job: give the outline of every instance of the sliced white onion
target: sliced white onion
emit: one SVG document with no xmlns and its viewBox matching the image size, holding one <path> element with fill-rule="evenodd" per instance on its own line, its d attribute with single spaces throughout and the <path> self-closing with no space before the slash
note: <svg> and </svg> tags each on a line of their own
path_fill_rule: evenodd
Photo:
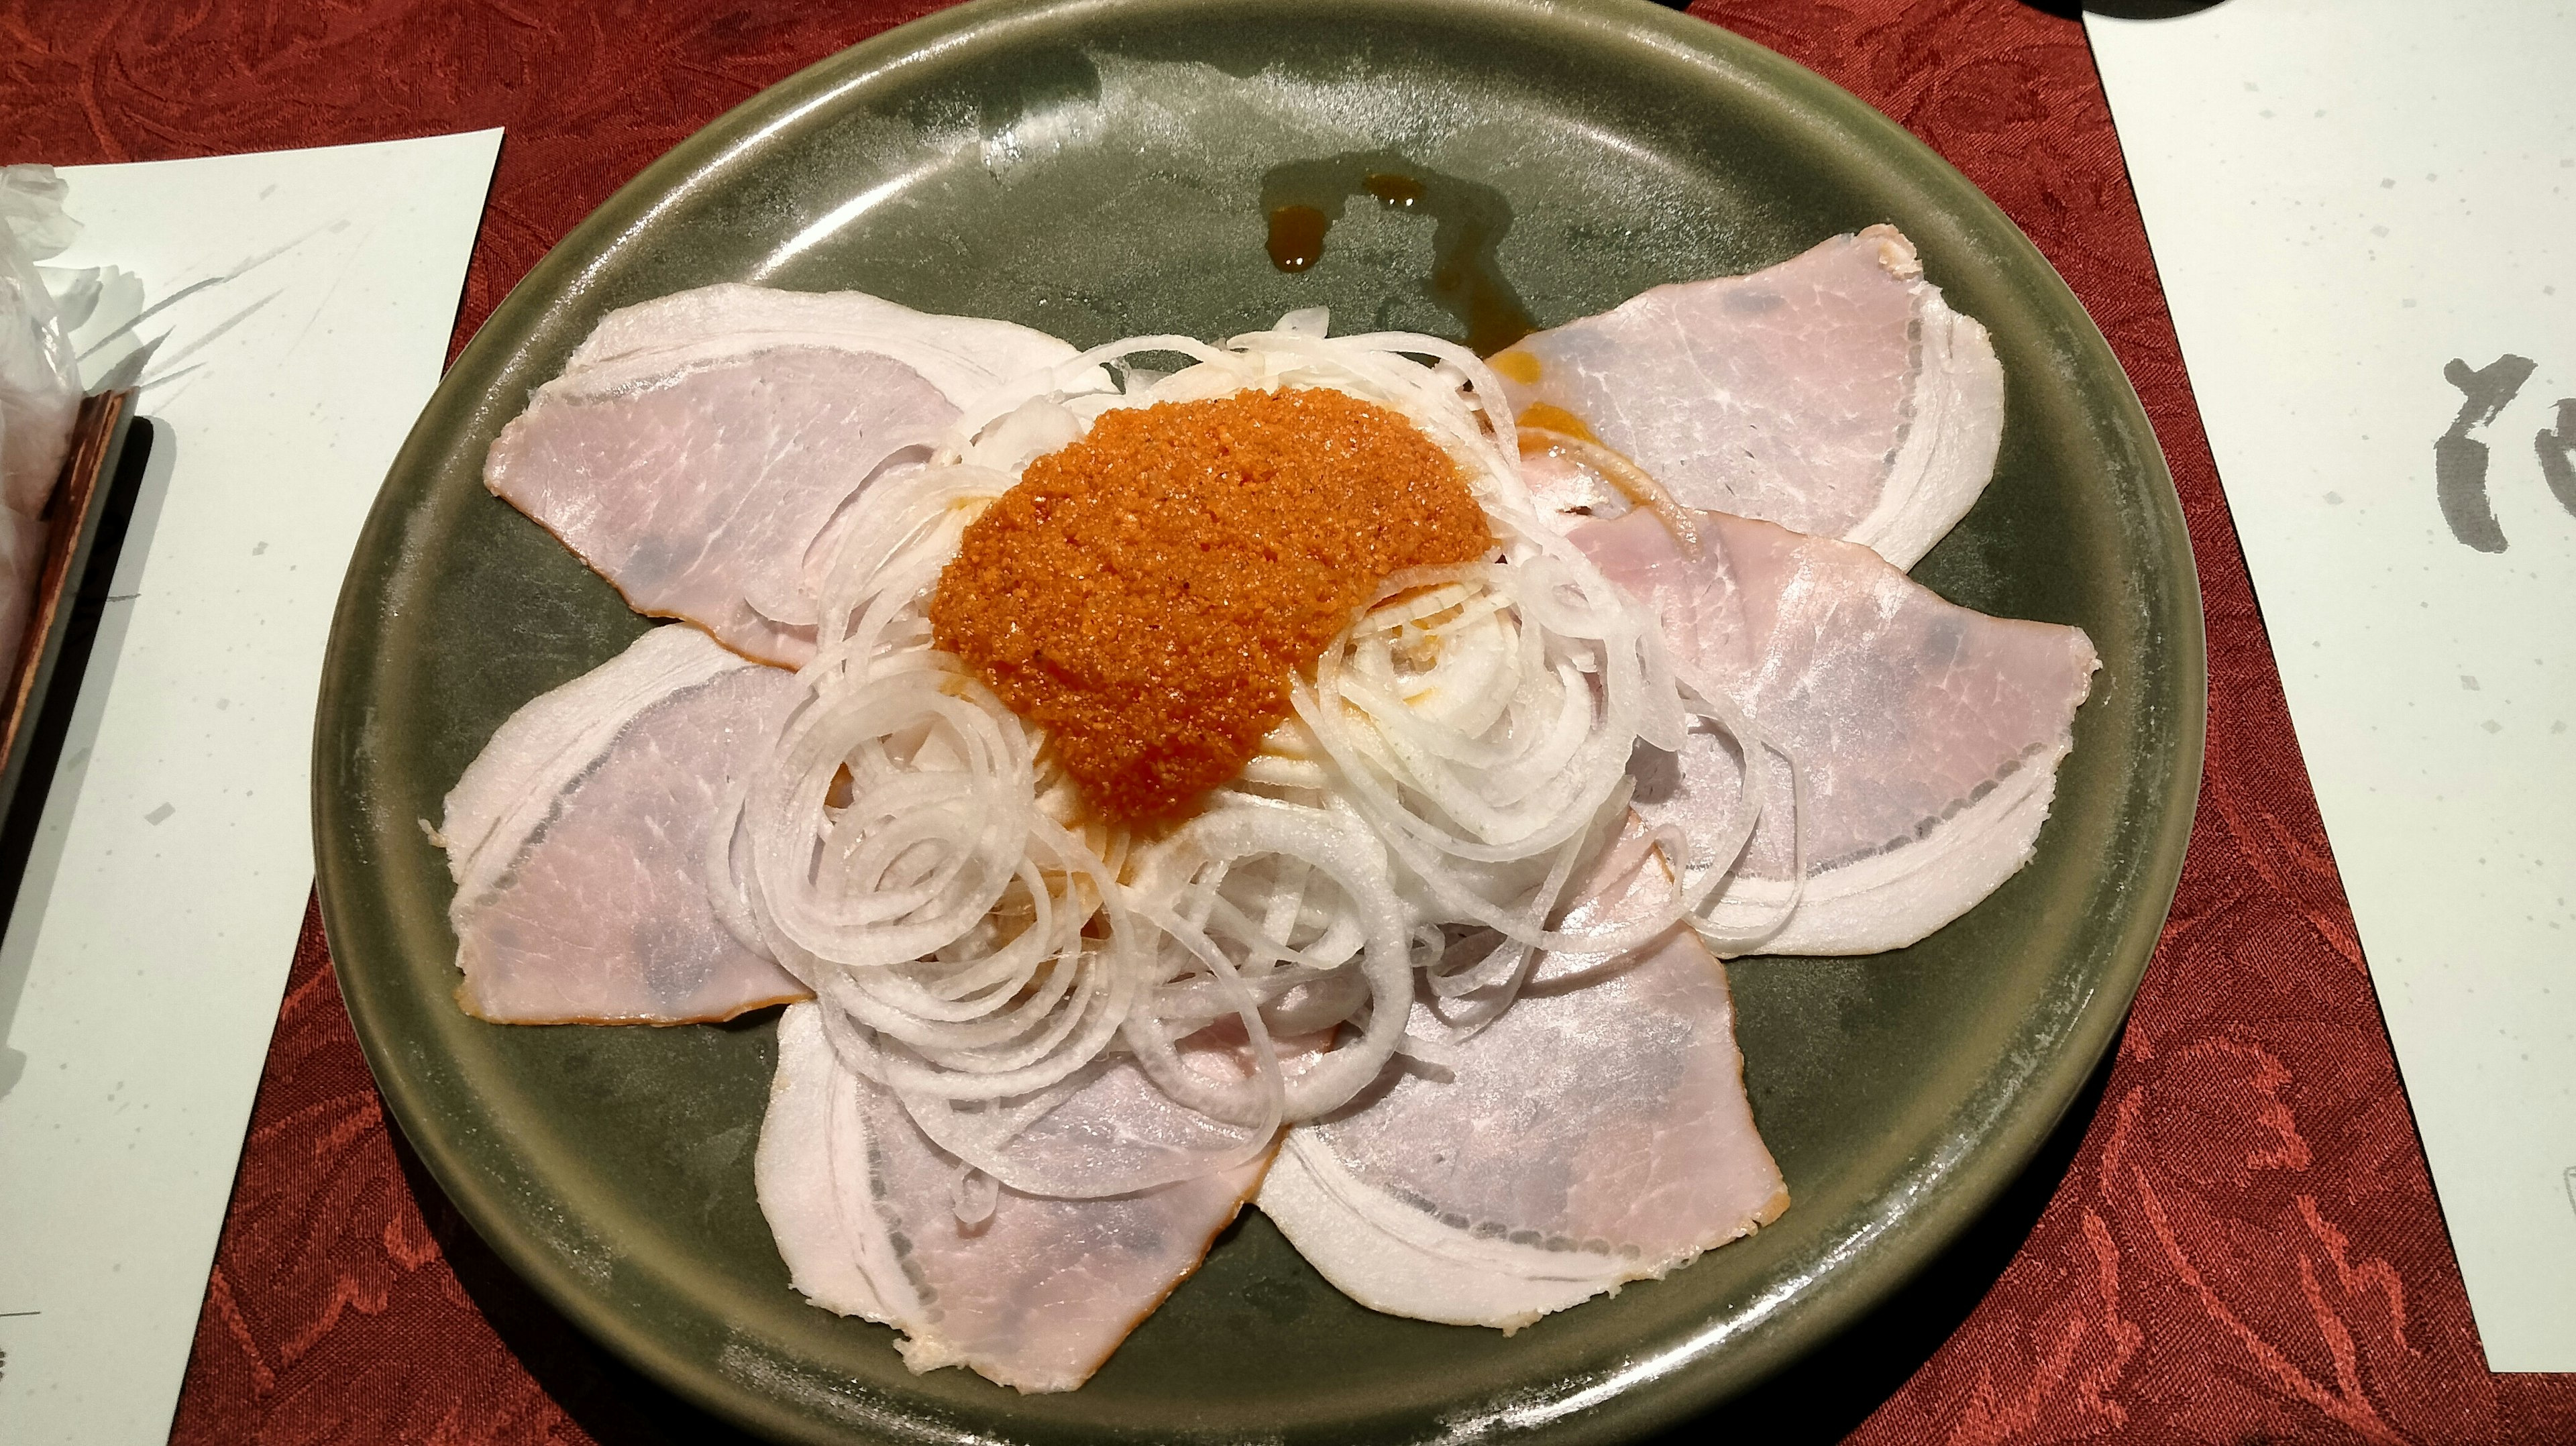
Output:
<svg viewBox="0 0 2576 1446">
<path fill-rule="evenodd" d="M 961 1163 L 954 1191 L 961 1220 L 989 1215 L 997 1187 L 1068 1198 L 1118 1194 L 1245 1163 L 1269 1147 L 1279 1128 L 1343 1105 L 1404 1053 L 1436 1073 L 1456 1040 L 1506 1010 L 1543 950 L 1609 953 L 1645 943 L 1686 917 L 1704 931 L 1754 827 L 1776 752 L 1724 701 L 1678 682 L 1655 624 L 1535 510 L 1519 474 L 1519 438 L 1495 374 L 1457 345 L 1407 334 L 1330 338 L 1317 310 L 1216 347 L 1175 335 L 1122 340 L 993 391 L 920 466 L 887 470 L 855 498 L 811 573 L 818 642 L 802 701 L 728 806 L 706 876 L 720 918 L 815 989 L 833 1046 L 847 1067 L 893 1088 L 925 1132 Z M 1149 842 L 1090 817 L 1037 732 L 932 639 L 928 603 L 967 526 L 1037 457 L 1063 447 L 1107 411 L 1266 389 L 1328 386 L 1399 411 L 1459 463 L 1497 541 L 1485 560 L 1393 576 L 1292 693 L 1294 714 L 1193 818 Z M 1569 893 L 1626 813 L 1629 759 L 1639 742 L 1674 749 L 1694 713 L 1727 728 L 1748 758 L 1743 799 L 1713 867 L 1683 878 L 1680 840 L 1648 838 L 1677 861 L 1673 901 L 1615 928 L 1563 928 Z M 1052 1111 L 1120 1068 L 1139 1070 L 1188 1124 L 1157 1137 L 1070 1140 L 1043 1125 Z M 1407 1039 L 1417 987 L 1438 1001 L 1452 1036 Z M 1465 926 L 1495 943 L 1452 967 L 1450 932 Z M 1195 359 L 1167 376 L 1123 365 L 1147 352 Z"/>
</svg>

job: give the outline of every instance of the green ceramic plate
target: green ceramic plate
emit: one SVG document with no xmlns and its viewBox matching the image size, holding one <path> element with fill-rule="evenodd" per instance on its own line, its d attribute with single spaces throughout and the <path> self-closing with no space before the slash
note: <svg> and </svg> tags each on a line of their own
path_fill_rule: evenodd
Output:
<svg viewBox="0 0 2576 1446">
<path fill-rule="evenodd" d="M 567 238 L 495 312 L 432 399 L 379 497 L 342 594 L 317 724 L 316 825 L 322 896 L 343 990 L 387 1102 L 443 1187 L 500 1254 L 584 1328 L 689 1399 L 781 1439 L 949 1442 L 1617 1440 L 1702 1409 L 1808 1349 L 1888 1293 L 1971 1221 L 2032 1155 L 2115 1035 L 2176 883 L 2200 767 L 2205 680 L 2195 577 L 2175 496 L 2134 393 L 2071 293 L 1996 207 L 1899 128 L 1816 76 L 1711 26 L 1630 0 L 985 0 L 901 28 L 768 89 L 656 163 Z M 1263 199 L 1314 162 L 1369 151 L 1455 184 L 1468 231 L 1506 219 L 1493 260 L 1529 311 L 1548 324 L 1607 307 L 1654 283 L 1753 269 L 1870 222 L 1900 223 L 1954 304 L 1991 327 L 2011 381 L 1999 474 L 1973 514 L 1915 572 L 1950 598 L 1999 614 L 2082 624 L 2105 659 L 2035 863 L 1962 921 L 1907 952 L 1864 960 L 1746 960 L 1731 969 L 1755 1112 L 1796 1197 L 1783 1222 L 1676 1273 L 1504 1336 L 1372 1315 L 1337 1294 L 1252 1215 L 1081 1392 L 1025 1399 L 958 1370 L 910 1375 L 885 1330 L 818 1312 L 794 1295 L 754 1202 L 750 1159 L 773 1057 L 772 1027 L 491 1028 L 454 1007 L 448 876 L 419 827 L 497 725 L 519 704 L 610 657 L 645 624 L 562 548 L 479 486 L 486 445 L 606 310 L 689 286 L 745 278 L 797 289 L 863 288 L 921 308 L 1020 320 L 1084 345 L 1149 330 L 1220 336 L 1323 302 L 1344 326 L 1464 330 L 1426 291 L 1439 225 L 1359 197 L 1310 271 L 1283 274 L 1265 256 Z"/>
</svg>

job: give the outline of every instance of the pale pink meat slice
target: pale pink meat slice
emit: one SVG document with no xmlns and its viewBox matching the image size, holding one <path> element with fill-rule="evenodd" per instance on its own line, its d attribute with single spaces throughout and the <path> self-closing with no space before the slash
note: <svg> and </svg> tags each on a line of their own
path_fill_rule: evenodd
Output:
<svg viewBox="0 0 2576 1446">
<path fill-rule="evenodd" d="M 1038 391 L 1037 375 L 1075 355 L 1073 347 L 1051 336 L 1004 321 L 925 313 L 860 292 L 809 293 L 723 282 L 656 298 L 609 313 L 568 360 L 566 375 L 594 374 L 589 386 L 598 391 L 701 362 L 783 347 L 821 347 L 886 356 L 910 368 L 961 409 L 992 400 L 1004 385 L 1025 379 Z"/>
<path fill-rule="evenodd" d="M 576 371 L 538 391 L 528 410 L 506 427 L 486 459 L 486 486 L 556 534 L 640 612 L 695 621 L 727 646 L 758 660 L 796 667 L 812 656 L 814 628 L 795 603 L 807 586 L 815 542 L 846 502 L 886 465 L 927 451 L 959 413 L 950 400 L 903 362 L 872 353 L 799 345 L 700 360 L 616 386 L 594 389 L 605 368 Z"/>
<path fill-rule="evenodd" d="M 1658 286 L 1605 313 L 1531 335 L 1493 359 L 1515 411 L 1541 424 L 1570 416 L 1602 444 L 1632 459 L 1683 504 L 1778 522 L 1797 531 L 1859 542 L 1908 568 L 1970 509 L 1992 473 L 2004 415 L 2003 375 L 1983 326 L 1949 308 L 1923 274 L 1912 244 L 1889 226 L 1827 240 L 1799 256 L 1752 275 Z"/>
<path fill-rule="evenodd" d="M 1723 969 L 1691 931 L 1680 927 L 1621 958 L 1546 956 L 1523 993 L 1490 1026 L 1457 1044 L 1447 1071 L 1399 1061 L 1382 1083 L 1336 1116 L 1292 1129 L 1256 1203 L 1328 1280 L 1363 1305 L 1397 1315 L 1511 1330 L 1631 1280 L 1658 1277 L 1777 1218 L 1789 1203 L 1784 1180 L 1754 1127 Z M 1608 922 L 1661 903 L 1672 885 L 1657 857 L 1627 846 L 1607 853 L 1568 927 Z M 1416 1006 L 1412 1032 L 1438 1038 L 1445 1030 L 1426 1002 Z"/>
<path fill-rule="evenodd" d="M 449 915 L 459 941 L 460 1003 L 471 1015 L 501 1023 L 675 1023 L 725 1019 L 761 1005 L 806 997 L 807 991 L 764 953 L 740 943 L 708 902 L 709 851 L 720 799 L 750 749 L 778 732 L 801 690 L 792 673 L 748 663 L 683 624 L 652 629 L 611 662 L 533 701 L 504 723 L 447 797 L 441 834 L 458 887 Z"/>
<path fill-rule="evenodd" d="M 961 1165 L 922 1133 L 893 1092 L 848 1070 L 835 1056 L 815 1004 L 787 1009 L 779 1028 L 779 1061 L 754 1163 L 758 1196 L 795 1287 L 819 1307 L 893 1325 L 904 1360 L 917 1372 L 960 1363 L 995 1381 L 1029 1393 L 1072 1390 L 1088 1380 L 1130 1331 L 1191 1273 L 1258 1184 L 1267 1159 L 1126 1196 L 1077 1200 L 1042 1198 L 999 1186 L 989 1217 L 962 1224 L 956 1204 Z M 1092 1079 L 1031 1130 L 1068 1136 L 1106 1132 L 1197 1147 L 1213 1137 L 1205 1120 L 1172 1103 L 1129 1061 L 1094 1065 Z"/>
<path fill-rule="evenodd" d="M 2098 659 L 2086 634 L 2072 626 L 1994 618 L 1947 602 L 1863 547 L 1718 513 L 1699 513 L 1700 554 L 1691 557 L 1654 515 L 1639 512 L 1580 524 L 1569 534 L 1600 568 L 1657 616 L 1678 669 L 1695 687 L 1727 697 L 1804 774 L 1805 810 L 1795 809 L 1787 769 L 1777 770 L 1758 825 L 1715 914 L 1716 936 L 1747 938 L 1743 952 L 1856 955 L 1909 945 L 1972 907 L 2030 859 Z M 1746 775 L 1734 746 L 1705 727 L 1694 729 L 1677 755 L 1640 750 L 1634 808 L 1649 820 L 1674 822 L 1694 842 L 1693 871 L 1718 862 L 1699 850 L 1723 834 Z M 1761 939 L 1793 896 L 1792 818 L 1805 851 L 1805 879 L 1784 925 Z"/>
<path fill-rule="evenodd" d="M 994 416 L 1022 396 L 1082 382 L 1053 371 L 1075 353 L 1065 342 L 1008 322 L 929 314 L 857 292 L 805 293 L 723 283 L 666 296 L 610 313 L 495 443 L 486 463 L 486 485 L 553 531 L 643 613 L 690 619 L 745 656 L 792 667 L 812 656 L 817 584 L 852 498 L 872 478 L 923 459 L 970 407 Z"/>
</svg>

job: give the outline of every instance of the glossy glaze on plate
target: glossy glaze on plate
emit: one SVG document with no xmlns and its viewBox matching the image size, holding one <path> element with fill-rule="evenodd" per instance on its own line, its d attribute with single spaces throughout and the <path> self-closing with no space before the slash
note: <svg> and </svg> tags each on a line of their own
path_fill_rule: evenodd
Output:
<svg viewBox="0 0 2576 1446">
<path fill-rule="evenodd" d="M 1120 0 L 1027 4 L 986 0 L 896 30 L 771 88 L 659 161 L 566 239 L 495 312 L 434 397 L 389 477 L 353 562 L 333 636 L 316 741 L 316 846 L 331 943 L 359 1035 L 402 1130 L 480 1232 L 574 1320 L 684 1395 L 781 1439 L 932 1442 L 1628 1440 L 1742 1389 L 1886 1295 L 1991 1201 L 2046 1135 L 2115 1034 L 2176 882 L 2198 776 L 2205 686 L 2196 586 L 2175 497 L 2137 400 L 2073 297 L 1998 209 L 1895 126 L 1821 79 L 1722 31 L 1632 0 Z M 1338 329 L 1459 329 L 1423 286 L 1433 244 L 1428 220 L 1354 200 L 1310 270 L 1282 273 L 1267 257 L 1262 177 L 1279 166 L 1377 150 L 1504 197 L 1503 275 L 1542 325 L 1605 308 L 1654 283 L 1759 268 L 1837 232 L 1896 221 L 1952 304 L 1990 327 L 2009 376 L 2009 419 L 1994 485 L 1915 575 L 1950 598 L 1997 614 L 2082 624 L 2105 658 L 2035 862 L 1966 918 L 1908 951 L 1866 960 L 1742 960 L 1731 966 L 1753 1105 L 1796 1201 L 1781 1222 L 1676 1274 L 1502 1335 L 1372 1315 L 1334 1292 L 1253 1214 L 1081 1392 L 1027 1399 L 957 1370 L 911 1376 L 882 1328 L 825 1315 L 792 1293 L 751 1192 L 751 1151 L 774 1053 L 771 1022 L 664 1030 L 489 1027 L 456 1010 L 445 862 L 418 826 L 509 711 L 613 655 L 644 623 L 551 538 L 480 487 L 485 446 L 607 309 L 713 280 L 865 289 L 923 308 L 1013 319 L 1084 345 L 1147 330 L 1223 336 L 1307 304 L 1333 305 Z"/>
</svg>

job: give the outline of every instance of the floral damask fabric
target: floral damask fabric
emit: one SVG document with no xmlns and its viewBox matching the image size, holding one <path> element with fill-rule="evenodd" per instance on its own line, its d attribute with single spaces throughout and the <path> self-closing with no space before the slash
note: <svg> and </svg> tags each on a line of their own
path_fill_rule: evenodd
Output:
<svg viewBox="0 0 2576 1446">
<path fill-rule="evenodd" d="M 1851 1437 L 1866 1444 L 2576 1442 L 2576 1378 L 2487 1375 L 2109 121 L 2072 0 L 1705 0 L 1692 11 L 1814 67 L 1905 124 L 2003 205 L 2084 299 L 2137 386 L 2173 466 L 2200 565 L 2212 669 L 2208 769 L 2181 888 L 2100 1101 L 2037 1223 L 1944 1344 L 1905 1361 Z M 509 130 L 456 333 L 458 345 L 554 241 L 644 165 L 726 108 L 799 67 L 937 5 L 697 0 L 564 6 L 513 0 L 198 0 L 191 4 L 0 1 L 0 161 L 145 159 L 376 139 L 499 125 Z M 317 916 L 307 919 L 208 1293 L 173 1437 L 184 1443 L 502 1443 L 706 1440 L 712 1425 L 633 1379 L 494 1261 L 389 1131 L 334 986 Z"/>
<path fill-rule="evenodd" d="M 2576 1442 L 2576 1378 L 2488 1375 L 2313 795 L 2094 69 L 2077 22 L 1999 0 L 1696 5 L 1694 11 L 1820 70 L 1904 124 L 1999 202 L 2064 276 L 2111 342 L 2152 418 L 2183 501 L 2203 588 L 2211 678 L 2208 760 L 2184 876 L 2095 1117 L 2064 1181 L 2019 1253 L 1954 1336 L 1854 1436 L 1867 1443 L 2211 1442 Z"/>
</svg>

